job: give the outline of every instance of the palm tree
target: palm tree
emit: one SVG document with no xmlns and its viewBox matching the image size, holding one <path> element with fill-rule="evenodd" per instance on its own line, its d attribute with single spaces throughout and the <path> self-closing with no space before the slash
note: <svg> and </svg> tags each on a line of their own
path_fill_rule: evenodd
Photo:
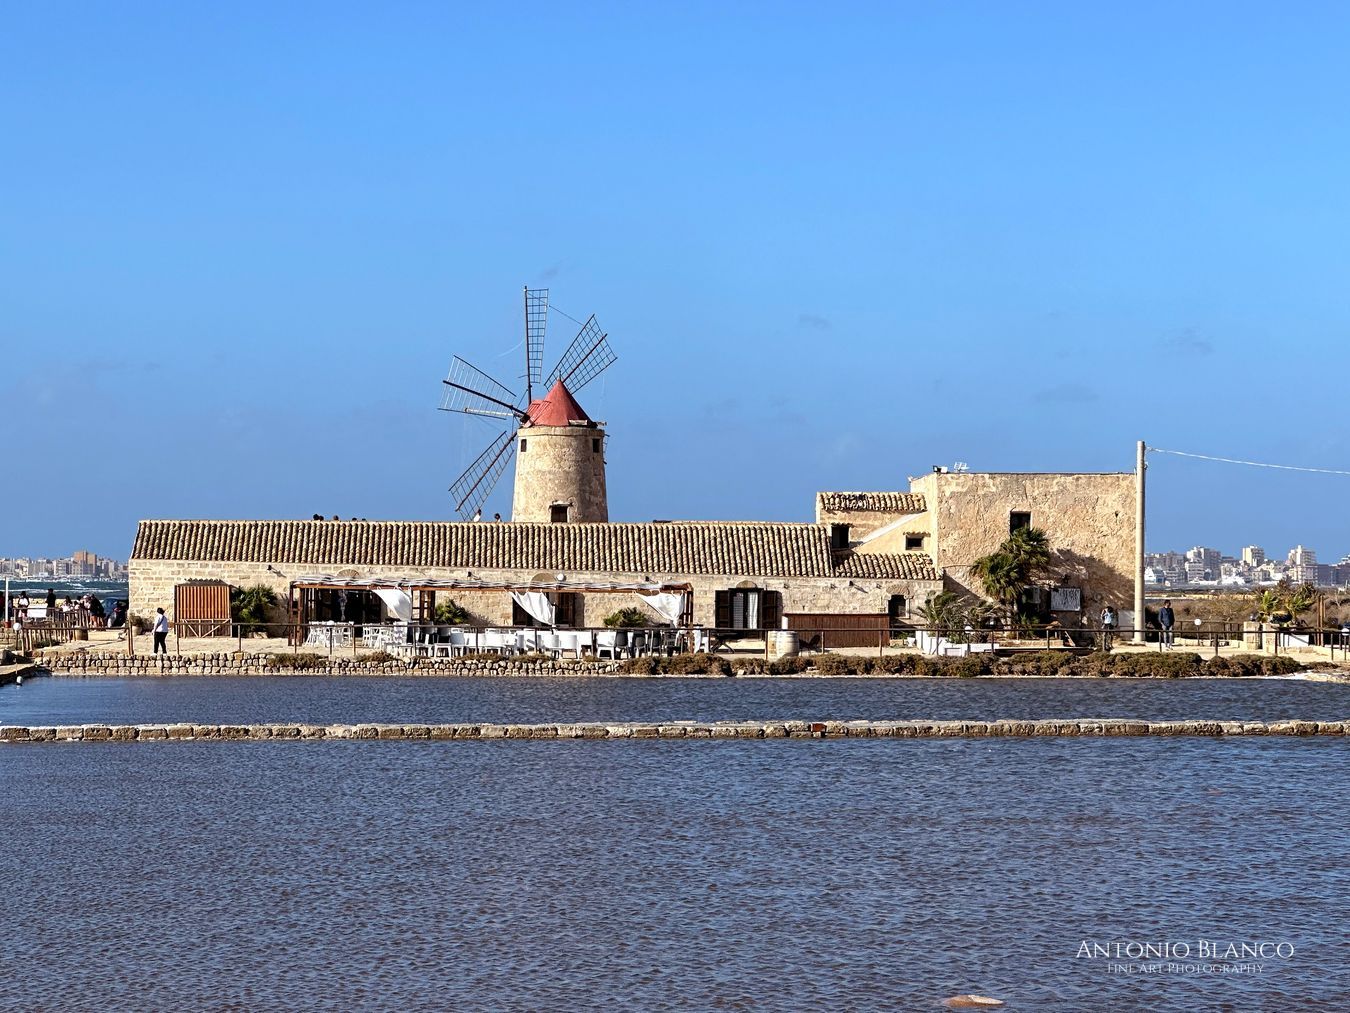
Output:
<svg viewBox="0 0 1350 1013">
<path fill-rule="evenodd" d="M 1000 547 L 999 552 L 1008 554 L 1017 562 L 1023 573 L 1024 583 L 1030 580 L 1049 566 L 1051 557 L 1047 536 L 1043 529 L 1028 527 L 1023 527 L 1012 533 Z"/>
<path fill-rule="evenodd" d="M 1270 621 L 1277 615 L 1283 613 L 1285 608 L 1282 595 L 1276 589 L 1265 589 L 1258 594 L 1255 601 L 1255 608 L 1258 615 L 1263 621 Z"/>
<path fill-rule="evenodd" d="M 1014 609 L 1023 587 L 1026 583 L 1026 568 L 1014 554 L 1001 550 L 979 558 L 972 565 L 972 574 L 981 581 L 987 594 L 1007 608 Z"/>
<path fill-rule="evenodd" d="M 1295 617 L 1312 609 L 1317 601 L 1318 593 L 1315 586 L 1310 583 L 1304 583 L 1287 596 L 1285 600 L 1285 605 L 1288 611 Z"/>
</svg>

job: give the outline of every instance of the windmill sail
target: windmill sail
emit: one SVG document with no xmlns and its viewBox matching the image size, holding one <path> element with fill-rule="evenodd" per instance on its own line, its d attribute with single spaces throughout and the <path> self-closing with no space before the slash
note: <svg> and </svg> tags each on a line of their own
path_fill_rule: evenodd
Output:
<svg viewBox="0 0 1350 1013">
<path fill-rule="evenodd" d="M 544 343 L 547 321 L 549 289 L 531 289 L 527 287 L 525 291 L 526 347 L 527 370 L 526 374 L 527 402 L 533 400 L 533 388 L 540 384 L 542 372 Z"/>
<path fill-rule="evenodd" d="M 607 335 L 600 330 L 593 313 L 568 347 L 548 378 L 549 385 L 560 379 L 569 390 L 576 393 L 618 359 L 607 342 Z"/>
<path fill-rule="evenodd" d="M 462 519 L 468 520 L 480 511 L 501 475 L 512 460 L 512 455 L 506 452 L 513 447 L 517 429 L 512 428 L 495 439 L 455 481 L 450 488 L 455 507 Z"/>
<path fill-rule="evenodd" d="M 441 410 L 513 420 L 520 416 L 519 396 L 482 371 L 456 356 L 452 361 L 448 377 L 444 382 L 446 389 L 440 406 Z"/>
</svg>

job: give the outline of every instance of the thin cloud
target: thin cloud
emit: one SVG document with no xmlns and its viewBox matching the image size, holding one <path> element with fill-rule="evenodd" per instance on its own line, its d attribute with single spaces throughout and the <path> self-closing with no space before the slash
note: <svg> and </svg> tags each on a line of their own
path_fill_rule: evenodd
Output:
<svg viewBox="0 0 1350 1013">
<path fill-rule="evenodd" d="M 1201 356 L 1207 356 L 1213 354 L 1214 348 L 1212 342 L 1197 335 L 1194 329 L 1188 328 L 1180 333 L 1159 342 L 1159 347 L 1165 351 L 1181 354 Z"/>
<path fill-rule="evenodd" d="M 1099 393 L 1083 384 L 1067 383 L 1037 391 L 1033 398 L 1037 403 L 1050 404 L 1078 404 L 1099 401 Z"/>
<path fill-rule="evenodd" d="M 808 313 L 800 313 L 798 320 L 799 324 L 803 326 L 822 331 L 831 329 L 832 325 L 831 321 L 827 318 L 818 314 Z"/>
</svg>

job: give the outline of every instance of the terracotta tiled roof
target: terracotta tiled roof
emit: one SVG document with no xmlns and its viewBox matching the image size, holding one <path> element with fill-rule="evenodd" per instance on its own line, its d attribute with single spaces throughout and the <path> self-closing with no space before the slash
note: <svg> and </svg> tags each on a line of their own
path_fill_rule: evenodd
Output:
<svg viewBox="0 0 1350 1013">
<path fill-rule="evenodd" d="M 590 419 L 568 390 L 560 378 L 544 397 L 535 400 L 526 408 L 530 425 L 564 427 L 573 422 L 590 423 Z"/>
<path fill-rule="evenodd" d="M 940 579 L 929 555 L 918 552 L 903 553 L 856 553 L 838 563 L 834 576 L 841 577 L 875 579 L 900 579 L 936 581 Z"/>
<path fill-rule="evenodd" d="M 139 523 L 132 560 L 231 561 L 340 567 L 381 566 L 420 568 L 526 570 L 573 573 L 811 577 L 851 576 L 902 579 L 938 579 L 923 554 L 853 556 L 836 568 L 826 525 L 758 522 L 670 522 L 655 524 L 553 524 L 484 522 L 147 520 Z"/>
<path fill-rule="evenodd" d="M 904 492 L 818 492 L 818 509 L 832 513 L 852 511 L 903 514 L 923 512 L 926 507 L 923 494 Z"/>
</svg>

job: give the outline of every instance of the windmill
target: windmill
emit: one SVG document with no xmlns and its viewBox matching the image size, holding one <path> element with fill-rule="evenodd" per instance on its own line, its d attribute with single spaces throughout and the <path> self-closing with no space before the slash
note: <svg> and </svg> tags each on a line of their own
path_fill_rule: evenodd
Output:
<svg viewBox="0 0 1350 1013">
<path fill-rule="evenodd" d="M 517 469 L 513 520 L 558 520 L 558 507 L 564 508 L 562 520 L 607 520 L 603 465 L 603 436 L 594 436 L 600 427 L 583 412 L 573 396 L 617 360 L 593 313 L 581 324 L 578 332 L 546 378 L 543 374 L 544 344 L 549 306 L 549 290 L 524 288 L 525 366 L 522 391 L 518 393 L 456 355 L 446 378 L 441 410 L 486 418 L 502 426 L 499 433 L 449 487 L 455 510 L 463 520 L 481 515 L 481 509 L 507 467 L 527 449 L 528 434 L 539 436 L 530 448 L 530 467 Z M 591 439 L 589 454 L 578 455 L 581 439 Z"/>
</svg>

